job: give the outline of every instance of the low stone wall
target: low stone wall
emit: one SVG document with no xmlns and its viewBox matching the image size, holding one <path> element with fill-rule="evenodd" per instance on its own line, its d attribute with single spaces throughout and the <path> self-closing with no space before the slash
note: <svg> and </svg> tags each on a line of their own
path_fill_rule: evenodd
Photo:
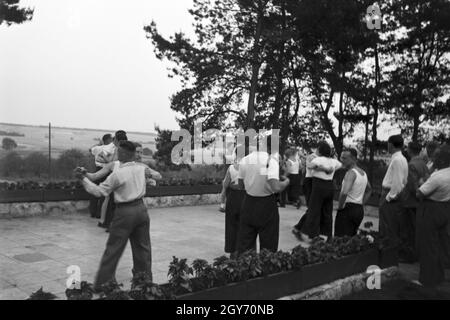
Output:
<svg viewBox="0 0 450 320">
<path fill-rule="evenodd" d="M 89 206 L 89 201 L 59 201 L 57 202 L 31 202 L 27 203 L 23 202 L 13 203 L 0 203 L 0 218 L 18 218 L 42 216 L 78 214 L 87 210 Z M 148 208 L 160 208 L 182 206 L 190 206 L 216 204 L 220 203 L 220 194 L 202 194 L 200 195 L 183 195 L 177 196 L 149 197 L 145 198 L 145 202 Z"/>
<path fill-rule="evenodd" d="M 308 290 L 304 292 L 279 299 L 280 300 L 338 300 L 345 296 L 365 290 L 367 287 L 367 280 L 370 274 L 366 273 L 362 273 L 342 279 Z M 400 277 L 400 275 L 398 267 L 391 267 L 386 269 L 381 270 L 381 285 L 396 279 Z"/>
</svg>

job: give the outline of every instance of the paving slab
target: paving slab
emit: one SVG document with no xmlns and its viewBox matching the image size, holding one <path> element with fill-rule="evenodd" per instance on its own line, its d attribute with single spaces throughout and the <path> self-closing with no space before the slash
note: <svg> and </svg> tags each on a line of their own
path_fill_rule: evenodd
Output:
<svg viewBox="0 0 450 320">
<path fill-rule="evenodd" d="M 71 264 L 80 266 L 82 280 L 93 282 L 109 234 L 97 226 L 97 220 L 90 218 L 87 212 L 72 215 L 23 218 L 13 219 L 0 219 L 0 299 L 24 299 L 41 287 L 46 291 L 51 292 L 64 299 L 65 281 L 68 277 L 67 268 Z M 225 218 L 224 213 L 219 212 L 216 205 L 150 209 L 149 214 L 151 221 L 150 230 L 152 245 L 152 253 L 154 281 L 158 283 L 167 282 L 167 270 L 173 256 L 187 259 L 191 262 L 198 257 L 212 262 L 214 258 L 224 254 L 224 240 Z M 280 238 L 279 249 L 287 251 L 298 245 L 298 241 L 290 231 L 304 213 L 304 207 L 299 210 L 290 205 L 285 208 L 280 208 Z M 116 275 L 118 280 L 124 284 L 124 288 L 129 288 L 131 278 L 132 256 L 129 243 L 119 263 Z M 378 227 L 377 218 L 366 217 L 364 221 L 372 221 L 376 230 Z"/>
</svg>

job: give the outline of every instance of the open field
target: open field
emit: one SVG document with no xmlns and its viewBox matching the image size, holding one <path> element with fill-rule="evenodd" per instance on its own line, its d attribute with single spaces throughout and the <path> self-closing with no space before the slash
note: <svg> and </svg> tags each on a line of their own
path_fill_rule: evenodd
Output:
<svg viewBox="0 0 450 320">
<path fill-rule="evenodd" d="M 87 150 L 99 141 L 104 134 L 109 133 L 113 134 L 113 131 L 88 129 L 66 128 L 52 127 L 52 157 L 57 158 L 61 152 L 68 149 L 75 148 L 82 150 Z M 38 151 L 48 154 L 48 126 L 35 126 L 12 124 L 8 124 L 0 123 L 0 131 L 15 132 L 25 135 L 22 137 L 14 136 L 9 137 L 15 140 L 18 146 L 15 150 L 21 155 L 26 155 L 31 152 Z M 156 150 L 155 139 L 157 134 L 151 133 L 128 133 L 128 138 L 132 141 L 140 142 L 144 148 L 147 147 L 154 151 Z M 6 152 L 6 150 L 0 149 L 0 159 Z M 1 140 L 6 136 L 0 136 Z"/>
</svg>

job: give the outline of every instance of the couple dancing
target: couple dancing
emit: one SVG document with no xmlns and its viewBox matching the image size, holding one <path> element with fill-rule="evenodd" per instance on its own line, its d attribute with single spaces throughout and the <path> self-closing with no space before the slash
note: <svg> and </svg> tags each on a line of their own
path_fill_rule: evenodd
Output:
<svg viewBox="0 0 450 320">
<path fill-rule="evenodd" d="M 95 290 L 100 290 L 103 285 L 115 279 L 115 272 L 120 258 L 129 240 L 131 245 L 133 260 L 133 275 L 145 273 L 152 279 L 151 262 L 150 222 L 148 212 L 143 200 L 146 193 L 147 179 L 161 179 L 161 175 L 144 164 L 138 161 L 137 144 L 123 139 L 117 144 L 112 163 L 96 173 L 88 173 L 86 169 L 79 167 L 75 169 L 75 176 L 82 181 L 83 186 L 87 192 L 97 197 L 103 197 L 114 196 L 114 213 L 111 223 L 107 243 L 94 284 Z M 104 177 L 104 175 L 108 175 L 106 179 L 98 185 L 93 182 Z"/>
</svg>

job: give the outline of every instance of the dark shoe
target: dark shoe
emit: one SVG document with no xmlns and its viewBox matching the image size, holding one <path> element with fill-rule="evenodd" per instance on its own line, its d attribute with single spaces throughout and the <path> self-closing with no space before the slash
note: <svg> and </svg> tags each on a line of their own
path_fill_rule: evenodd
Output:
<svg viewBox="0 0 450 320">
<path fill-rule="evenodd" d="M 98 222 L 97 226 L 101 228 L 106 228 L 106 225 L 104 223 Z"/>
</svg>

